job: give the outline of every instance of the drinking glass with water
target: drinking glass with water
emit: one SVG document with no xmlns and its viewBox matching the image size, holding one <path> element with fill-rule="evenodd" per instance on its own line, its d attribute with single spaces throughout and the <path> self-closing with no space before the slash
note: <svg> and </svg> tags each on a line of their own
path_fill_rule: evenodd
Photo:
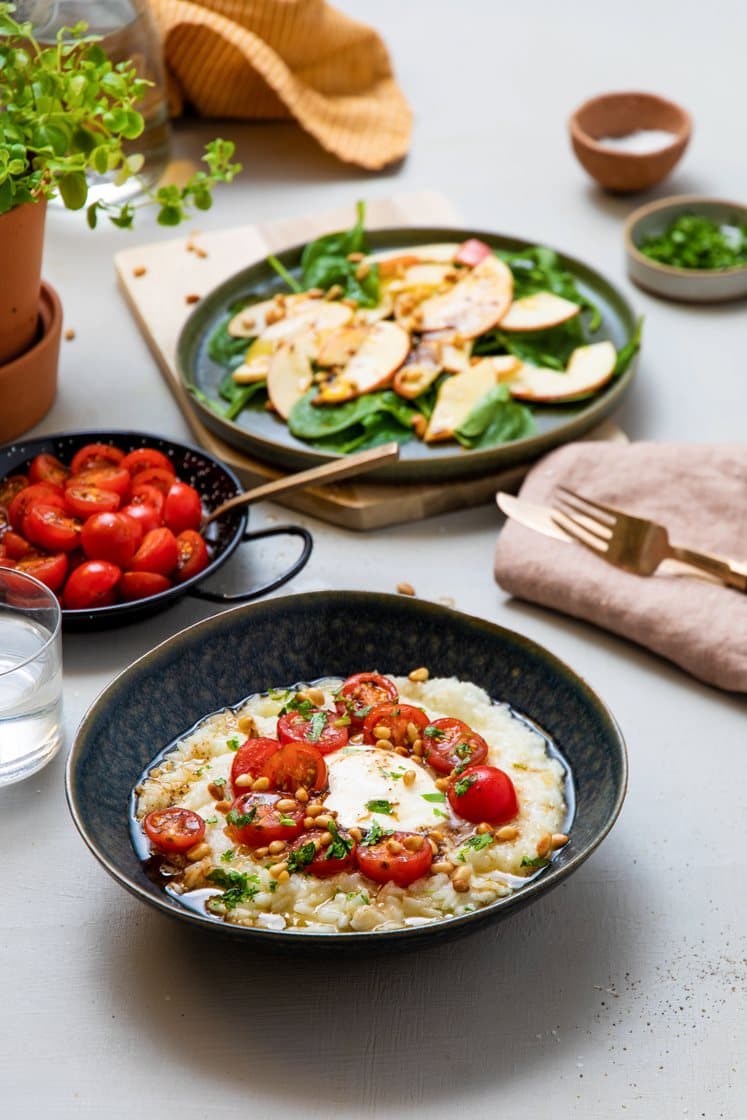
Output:
<svg viewBox="0 0 747 1120">
<path fill-rule="evenodd" d="M 0 567 L 0 785 L 9 784 L 33 774 L 53 758 L 62 743 L 62 713 L 61 612 L 57 598 L 44 584 L 21 572 Z"/>
</svg>

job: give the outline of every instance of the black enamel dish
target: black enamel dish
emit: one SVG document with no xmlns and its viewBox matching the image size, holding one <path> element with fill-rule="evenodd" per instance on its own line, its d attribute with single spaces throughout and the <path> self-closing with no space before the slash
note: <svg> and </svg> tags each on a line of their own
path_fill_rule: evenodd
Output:
<svg viewBox="0 0 747 1120">
<path fill-rule="evenodd" d="M 139 899 L 191 925 L 232 936 L 248 945 L 339 950 L 391 945 L 403 946 L 474 929 L 486 922 L 506 918 L 562 882 L 589 857 L 614 824 L 624 799 L 627 779 L 626 748 L 619 728 L 599 697 L 574 672 L 546 650 L 514 632 L 440 606 L 397 596 L 360 592 L 321 592 L 286 597 L 228 611 L 184 630 L 129 666 L 95 701 L 80 726 L 67 764 L 67 802 L 85 843 L 114 879 Z M 209 713 L 271 687 L 332 675 L 342 677 L 369 667 L 402 675 L 421 663 L 428 666 L 433 676 L 454 676 L 477 683 L 535 723 L 553 740 L 569 767 L 575 790 L 575 811 L 569 827 L 570 843 L 555 855 L 551 865 L 513 895 L 468 914 L 402 930 L 336 934 L 237 927 L 187 908 L 148 878 L 129 839 L 128 812 L 133 786 L 156 754 Z"/>
<path fill-rule="evenodd" d="M 257 262 L 238 272 L 203 297 L 185 323 L 177 347 L 178 369 L 191 403 L 205 425 L 230 444 L 258 458 L 288 470 L 298 470 L 322 464 L 339 456 L 318 450 L 293 436 L 285 423 L 270 412 L 245 410 L 233 421 L 225 419 L 204 403 L 204 399 L 220 403 L 218 388 L 227 370 L 213 361 L 208 352 L 208 340 L 235 304 L 244 301 L 257 301 L 289 289 L 266 261 Z M 625 371 L 588 399 L 562 405 L 532 407 L 537 427 L 536 434 L 491 448 L 468 450 L 451 443 L 427 445 L 416 439 L 401 446 L 399 461 L 376 471 L 380 482 L 435 482 L 481 475 L 531 460 L 564 443 L 580 438 L 616 409 L 633 381 L 636 365 L 635 357 Z M 600 274 L 577 259 L 559 254 L 560 263 L 572 274 L 581 292 L 599 306 L 603 325 L 593 340 L 610 339 L 618 350 L 633 336 L 637 317 L 621 292 Z M 460 242 L 475 236 L 495 248 L 514 252 L 529 247 L 530 241 L 469 229 L 404 227 L 366 233 L 371 249 L 380 251 L 439 242 Z M 276 255 L 290 273 L 298 275 L 303 244 Z"/>
<path fill-rule="evenodd" d="M 282 586 L 304 567 L 312 550 L 312 538 L 307 529 L 293 525 L 277 526 L 247 533 L 247 509 L 231 511 L 211 524 L 205 533 L 211 557 L 208 567 L 197 575 L 160 593 L 141 600 L 84 610 L 62 610 L 64 629 L 94 629 L 138 620 L 170 605 L 184 594 L 219 603 L 245 602 Z M 242 491 L 240 481 L 230 469 L 202 450 L 149 433 L 112 430 L 108 429 L 56 434 L 0 447 L 0 478 L 24 471 L 37 454 L 52 454 L 68 465 L 75 452 L 86 444 L 96 442 L 110 443 L 127 452 L 143 446 L 154 447 L 168 456 L 179 476 L 197 489 L 202 498 L 204 508 L 209 511 Z M 267 584 L 231 595 L 213 592 L 199 586 L 222 566 L 241 543 L 281 535 L 297 536 L 304 542 L 301 554 L 287 570 Z"/>
</svg>

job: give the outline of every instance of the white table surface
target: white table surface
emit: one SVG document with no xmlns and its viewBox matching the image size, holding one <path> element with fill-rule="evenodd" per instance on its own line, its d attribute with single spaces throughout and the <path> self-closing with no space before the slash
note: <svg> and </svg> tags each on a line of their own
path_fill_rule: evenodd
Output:
<svg viewBox="0 0 747 1120">
<path fill-rule="evenodd" d="M 390 590 L 406 578 L 425 599 L 453 598 L 458 608 L 517 629 L 568 661 L 607 700 L 628 738 L 631 786 L 620 820 L 598 852 L 561 888 L 511 919 L 455 943 L 420 953 L 355 962 L 278 960 L 174 924 L 139 904 L 110 880 L 84 847 L 64 806 L 64 752 L 41 774 L 0 792 L 2 1019 L 0 1078 L 3 1116 L 63 1117 L 161 1115 L 181 1117 L 469 1117 L 538 1120 L 548 1117 L 729 1118 L 747 1117 L 745 814 L 745 700 L 703 686 L 642 650 L 583 624 L 508 599 L 493 582 L 490 563 L 500 518 L 489 506 L 361 537 L 294 515 L 315 531 L 316 551 L 293 592 L 336 587 Z M 580 0 L 532 6 L 476 0 L 467 3 L 344 0 L 345 11 L 375 20 L 388 41 L 417 117 L 412 153 L 401 167 L 374 177 L 340 165 L 290 124 L 217 127 L 237 141 L 246 171 L 194 227 L 219 228 L 408 189 L 437 188 L 452 196 L 470 223 L 547 242 L 588 260 L 620 284 L 647 319 L 639 378 L 618 419 L 633 439 L 700 441 L 744 440 L 746 318 L 744 305 L 698 308 L 665 304 L 631 288 L 623 273 L 620 222 L 636 202 L 602 195 L 584 176 L 569 150 L 564 120 L 583 97 L 610 88 L 652 88 L 685 103 L 695 115 L 695 138 L 678 171 L 656 194 L 696 191 L 747 198 L 744 126 L 746 8 L 733 0 L 708 13 L 693 2 L 629 0 L 621 9 Z M 115 286 L 111 255 L 129 236 L 105 227 L 91 235 L 80 216 L 52 213 L 44 274 L 60 290 L 75 340 L 63 343 L 59 398 L 39 432 L 107 425 L 152 429 L 183 439 L 188 432 Z M 64 639 L 67 748 L 86 707 L 118 671 L 161 639 L 210 613 L 210 607 L 186 600 L 151 621 L 108 634 Z M 179 129 L 178 151 L 194 156 L 215 125 Z M 174 236 L 144 217 L 132 241 Z M 236 557 L 229 568 L 235 585 L 259 570 Z M 269 506 L 256 510 L 255 524 L 285 514 Z"/>
</svg>

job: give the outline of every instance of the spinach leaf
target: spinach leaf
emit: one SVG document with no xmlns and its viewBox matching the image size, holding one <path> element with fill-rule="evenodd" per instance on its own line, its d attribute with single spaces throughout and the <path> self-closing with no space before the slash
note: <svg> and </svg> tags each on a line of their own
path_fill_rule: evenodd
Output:
<svg viewBox="0 0 747 1120">
<path fill-rule="evenodd" d="M 228 334 L 227 327 L 235 311 L 232 312 L 219 324 L 210 337 L 208 344 L 208 355 L 216 363 L 231 370 L 236 368 L 243 363 L 246 352 L 252 340 L 245 338 L 235 338 Z"/>
<path fill-rule="evenodd" d="M 348 254 L 365 252 L 367 248 L 364 231 L 365 203 L 357 202 L 357 221 L 350 230 L 327 235 L 308 243 L 304 249 L 301 260 L 301 280 L 303 289 L 318 288 L 326 290 L 335 285 L 340 285 L 344 297 L 354 299 L 363 307 L 373 307 L 379 302 L 379 269 L 376 263 L 368 263 L 368 270 L 364 276 L 357 276 L 360 262 L 350 262 Z"/>
<path fill-rule="evenodd" d="M 514 298 L 518 299 L 542 291 L 548 291 L 578 304 L 589 313 L 588 330 L 594 334 L 601 326 L 601 314 L 597 306 L 580 292 L 571 273 L 564 269 L 555 251 L 543 246 L 536 246 L 516 252 L 497 250 L 497 255 L 510 267 L 514 277 Z"/>
<path fill-rule="evenodd" d="M 480 400 L 455 433 L 457 440 L 466 448 L 483 448 L 525 437 L 534 433 L 535 425 L 531 412 L 527 407 L 512 399 L 506 385 L 497 385 Z"/>
<path fill-rule="evenodd" d="M 540 331 L 515 333 L 503 332 L 497 329 L 487 333 L 476 341 L 473 351 L 475 356 L 509 353 L 530 364 L 564 371 L 571 355 L 577 347 L 589 344 L 581 320 L 577 317 L 555 327 Z"/>
<path fill-rule="evenodd" d="M 388 413 L 403 427 L 409 428 L 415 411 L 411 406 L 391 390 L 383 390 L 366 394 L 353 400 L 334 406 L 314 406 L 312 402 L 318 390 L 314 388 L 297 401 L 291 410 L 288 422 L 292 434 L 302 439 L 320 439 L 346 430 L 361 422 L 372 413 Z"/>
<path fill-rule="evenodd" d="M 628 367 L 640 347 L 643 322 L 642 316 L 637 322 L 635 329 L 630 339 L 618 350 L 616 363 L 614 371 L 614 376 L 616 377 L 623 373 Z"/>
<path fill-rule="evenodd" d="M 267 398 L 266 381 L 258 381 L 243 385 L 236 384 L 230 372 L 219 385 L 218 390 L 221 397 L 228 402 L 227 407 L 220 412 L 226 419 L 234 420 L 246 406 L 263 408 Z"/>
</svg>

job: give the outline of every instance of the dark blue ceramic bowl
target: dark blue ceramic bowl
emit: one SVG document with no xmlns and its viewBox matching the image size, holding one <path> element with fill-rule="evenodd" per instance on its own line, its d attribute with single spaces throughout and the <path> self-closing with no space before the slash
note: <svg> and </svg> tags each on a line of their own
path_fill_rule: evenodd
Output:
<svg viewBox="0 0 747 1120">
<path fill-rule="evenodd" d="M 521 636 L 487 622 L 417 599 L 363 592 L 322 592 L 276 599 L 226 612 L 183 630 L 131 665 L 99 696 L 81 723 L 68 761 L 66 781 L 69 808 L 85 842 L 107 871 L 136 897 L 181 920 L 260 945 L 340 949 L 392 943 L 402 945 L 475 928 L 488 921 L 507 917 L 559 883 L 587 858 L 610 830 L 621 808 L 626 789 L 627 763 L 624 741 L 613 717 L 588 685 L 549 652 Z M 571 769 L 576 799 L 570 843 L 555 856 L 551 865 L 517 893 L 470 914 L 403 930 L 332 935 L 309 931 L 284 932 L 232 926 L 185 908 L 147 877 L 130 841 L 128 811 L 131 791 L 145 767 L 160 750 L 207 714 L 270 687 L 327 675 L 342 676 L 371 667 L 402 675 L 417 665 L 428 665 L 432 676 L 454 676 L 477 683 L 533 721 L 554 740 Z"/>
<path fill-rule="evenodd" d="M 94 629 L 140 620 L 169 605 L 186 593 L 218 603 L 244 602 L 262 595 L 283 585 L 304 567 L 312 550 L 311 534 L 305 528 L 293 525 L 276 526 L 247 533 L 247 509 L 230 511 L 210 525 L 205 534 L 210 552 L 210 564 L 202 572 L 158 594 L 132 602 L 124 602 L 83 610 L 62 610 L 63 627 L 67 630 Z M 0 447 L 0 477 L 26 472 L 31 461 L 37 454 L 52 454 L 68 465 L 78 449 L 90 443 L 110 443 L 126 452 L 146 446 L 153 447 L 162 452 L 172 461 L 177 475 L 197 489 L 207 510 L 212 510 L 243 490 L 238 478 L 230 469 L 203 450 L 149 433 L 105 429 L 53 434 L 32 440 L 20 441 Z M 284 573 L 267 584 L 232 595 L 213 592 L 197 586 L 219 569 L 242 542 L 278 535 L 300 536 L 304 543 L 300 556 Z"/>
</svg>

